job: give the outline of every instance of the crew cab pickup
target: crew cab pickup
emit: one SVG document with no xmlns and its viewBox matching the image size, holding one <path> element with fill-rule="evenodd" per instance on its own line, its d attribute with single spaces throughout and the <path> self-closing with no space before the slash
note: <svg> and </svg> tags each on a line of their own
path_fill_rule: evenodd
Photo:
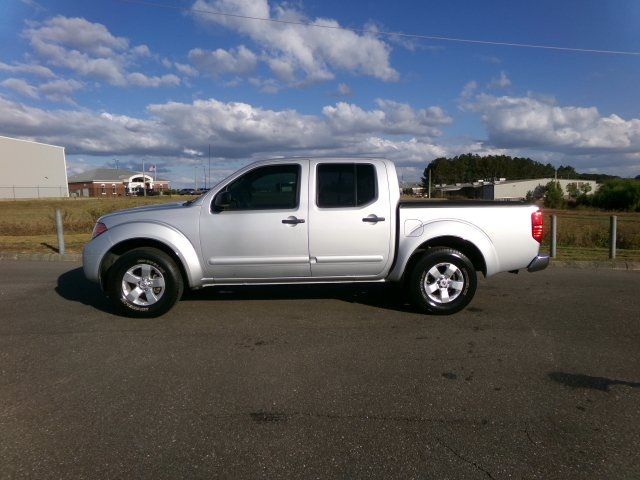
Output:
<svg viewBox="0 0 640 480">
<path fill-rule="evenodd" d="M 538 254 L 543 232 L 542 215 L 536 206 L 510 202 L 464 201 L 400 201 L 400 191 L 394 163 L 386 159 L 366 158 L 297 158 L 261 161 L 242 168 L 201 196 L 187 202 L 143 207 L 112 213 L 100 218 L 83 253 L 84 272 L 88 279 L 99 283 L 118 310 L 127 316 L 154 317 L 166 313 L 181 296 L 184 289 L 219 285 L 348 282 L 402 282 L 416 305 L 428 314 L 452 314 L 462 309 L 471 301 L 476 289 L 478 271 L 489 277 L 499 272 L 520 270 L 537 271 L 547 267 L 550 258 Z"/>
</svg>

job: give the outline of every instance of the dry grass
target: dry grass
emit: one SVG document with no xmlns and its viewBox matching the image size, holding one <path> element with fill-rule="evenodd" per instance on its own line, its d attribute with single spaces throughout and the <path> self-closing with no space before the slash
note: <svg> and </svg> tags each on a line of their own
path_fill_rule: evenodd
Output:
<svg viewBox="0 0 640 480">
<path fill-rule="evenodd" d="M 121 197 L 110 199 L 93 198 L 89 199 L 72 199 L 12 201 L 0 201 L 0 236 L 11 235 L 43 235 L 55 233 L 55 209 L 61 209 L 65 233 L 90 233 L 97 219 L 102 215 L 123 209 L 146 205 L 188 200 L 193 197 L 169 196 L 155 197 Z"/>
<path fill-rule="evenodd" d="M 178 196 L 158 196 L 154 197 L 121 197 L 110 199 L 93 198 L 85 199 L 74 198 L 51 200 L 34 200 L 0 201 L 0 251 L 23 253 L 49 253 L 58 249 L 55 226 L 55 211 L 60 208 L 63 218 L 66 251 L 70 253 L 79 253 L 85 243 L 89 241 L 94 224 L 100 216 L 115 211 L 139 206 L 188 200 L 194 197 Z"/>
</svg>

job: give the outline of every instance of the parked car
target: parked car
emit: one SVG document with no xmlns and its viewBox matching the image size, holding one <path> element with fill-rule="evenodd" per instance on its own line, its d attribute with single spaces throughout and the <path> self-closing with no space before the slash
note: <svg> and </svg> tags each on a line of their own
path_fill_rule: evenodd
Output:
<svg viewBox="0 0 640 480">
<path fill-rule="evenodd" d="M 98 282 L 120 312 L 134 317 L 155 317 L 167 312 L 181 296 L 184 288 L 196 289 L 212 285 L 350 282 L 401 282 L 419 309 L 431 314 L 453 314 L 468 305 L 476 290 L 478 271 L 489 278 L 499 272 L 526 269 L 531 272 L 546 268 L 550 259 L 538 253 L 543 233 L 542 214 L 535 205 L 479 201 L 400 201 L 398 180 L 393 162 L 382 159 L 311 159 L 266 160 L 243 168 L 205 194 L 188 202 L 150 206 L 116 212 L 100 218 L 83 253 L 84 273 L 89 280 Z"/>
<path fill-rule="evenodd" d="M 196 195 L 198 194 L 196 190 L 191 188 L 184 188 L 179 190 L 179 195 Z"/>
</svg>

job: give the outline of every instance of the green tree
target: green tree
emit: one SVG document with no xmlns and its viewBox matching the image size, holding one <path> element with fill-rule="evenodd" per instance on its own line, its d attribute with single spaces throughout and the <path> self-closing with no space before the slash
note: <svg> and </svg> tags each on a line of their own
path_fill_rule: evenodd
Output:
<svg viewBox="0 0 640 480">
<path fill-rule="evenodd" d="M 562 188 L 559 182 L 551 181 L 546 186 L 546 192 L 544 198 L 544 206 L 548 208 L 564 208 L 564 196 Z"/>
<path fill-rule="evenodd" d="M 573 183 L 569 183 L 566 188 L 567 190 L 568 196 L 572 199 L 577 199 L 580 194 L 580 191 L 576 182 Z"/>
</svg>

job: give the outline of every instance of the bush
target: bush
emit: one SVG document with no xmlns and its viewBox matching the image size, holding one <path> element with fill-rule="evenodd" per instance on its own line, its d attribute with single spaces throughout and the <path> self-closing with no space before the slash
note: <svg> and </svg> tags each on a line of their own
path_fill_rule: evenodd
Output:
<svg viewBox="0 0 640 480">
<path fill-rule="evenodd" d="M 613 180 L 603 184 L 594 196 L 593 201 L 594 205 L 602 209 L 613 210 L 640 211 L 640 182 L 633 180 Z"/>
</svg>

